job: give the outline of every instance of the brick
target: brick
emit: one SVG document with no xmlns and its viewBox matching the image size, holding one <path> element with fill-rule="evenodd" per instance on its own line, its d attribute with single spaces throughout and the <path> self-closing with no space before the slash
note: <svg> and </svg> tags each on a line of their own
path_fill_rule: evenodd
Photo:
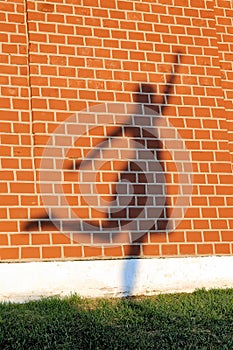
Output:
<svg viewBox="0 0 233 350">
<path fill-rule="evenodd" d="M 217 212 L 215 208 L 202 208 L 201 213 L 202 211 L 202 217 L 205 218 L 216 218 L 217 216 Z"/>
<path fill-rule="evenodd" d="M 33 260 L 41 258 L 40 257 L 40 251 L 39 247 L 22 247 L 21 250 L 21 258 L 24 259 L 29 259 Z"/>
<path fill-rule="evenodd" d="M 121 257 L 122 255 L 122 247 L 105 247 L 104 250 L 104 256 L 109 257 Z"/>
<path fill-rule="evenodd" d="M 11 23 L 10 27 L 9 24 L 5 23 L 0 23 L 0 30 L 1 32 L 5 32 L 9 33 L 10 32 L 14 32 L 15 34 L 16 30 L 16 24 Z"/>
<path fill-rule="evenodd" d="M 71 242 L 71 240 L 68 234 L 67 235 L 63 234 L 56 233 L 52 234 L 52 243 L 55 244 L 70 244 Z"/>
<path fill-rule="evenodd" d="M 12 219 L 27 218 L 28 216 L 28 212 L 26 208 L 10 208 L 9 210 L 10 214 L 10 218 Z"/>
<path fill-rule="evenodd" d="M 183 242 L 184 240 L 184 232 L 182 232 L 176 231 L 178 232 L 174 232 L 170 233 L 168 237 L 170 243 L 171 242 Z"/>
<path fill-rule="evenodd" d="M 45 21 L 45 13 L 41 12 L 28 12 L 28 20 L 33 21 Z"/>
<path fill-rule="evenodd" d="M 10 194 L 8 195 L 0 195 L 0 206 L 6 206 L 4 205 L 11 206 L 18 205 L 19 201 L 18 200 L 18 196 Z"/>
<path fill-rule="evenodd" d="M 50 13 L 54 12 L 55 9 L 54 4 L 39 3 L 37 7 L 38 9 L 38 11 L 47 12 L 45 13 Z"/>
<path fill-rule="evenodd" d="M 198 244 L 197 247 L 197 253 L 200 255 L 212 255 L 213 253 L 213 245 L 211 244 Z"/>
<path fill-rule="evenodd" d="M 160 233 L 153 232 L 155 233 L 150 233 L 150 242 L 153 243 L 160 243 L 165 242 L 167 241 L 167 237 L 166 234 Z"/>
<path fill-rule="evenodd" d="M 64 249 L 64 257 L 67 258 L 78 258 L 82 257 L 82 248 L 79 246 L 65 246 Z"/>
<path fill-rule="evenodd" d="M 178 249 L 177 245 L 173 244 L 169 244 L 165 245 L 163 244 L 161 245 L 162 255 L 166 256 L 170 256 L 177 255 L 178 251 Z"/>
<path fill-rule="evenodd" d="M 63 5 L 57 4 L 56 7 L 56 11 L 59 13 L 60 12 L 64 14 L 71 14 L 73 13 L 73 9 L 72 6 L 68 5 Z"/>
<path fill-rule="evenodd" d="M 56 28 L 55 24 L 43 23 L 39 23 L 38 26 L 40 32 L 56 32 Z M 42 40 L 45 41 L 47 40 Z"/>
<path fill-rule="evenodd" d="M 232 232 L 230 231 L 221 231 L 221 237 L 223 242 L 230 242 L 232 239 Z"/>
<path fill-rule="evenodd" d="M 194 231 L 190 232 L 187 232 L 186 234 L 186 238 L 187 242 L 200 242 L 204 241 L 202 239 L 202 235 L 200 231 Z"/>
<path fill-rule="evenodd" d="M 209 224 L 208 220 L 207 220 L 201 219 L 203 220 L 194 220 L 194 229 L 207 229 L 209 228 Z"/>
<path fill-rule="evenodd" d="M 11 183 L 10 186 L 12 193 L 34 193 L 34 184 L 32 183 L 22 183 L 16 182 L 18 183 Z"/>
<path fill-rule="evenodd" d="M 230 244 L 221 244 L 219 243 L 218 245 L 218 243 L 214 245 L 215 254 L 223 255 L 224 254 L 231 254 L 231 249 Z"/>
<path fill-rule="evenodd" d="M 17 221 L 13 220 L 9 221 L 1 221 L 0 232 L 16 232 L 18 231 L 17 226 Z"/>
<path fill-rule="evenodd" d="M 190 230 L 192 227 L 192 223 L 190 219 L 188 220 L 183 219 L 178 225 L 177 228 L 179 230 Z"/>
<path fill-rule="evenodd" d="M 133 8 L 133 4 L 127 1 L 124 1 L 120 0 L 118 4 L 118 7 L 119 9 L 124 11 L 125 10 L 132 10 Z"/>
<path fill-rule="evenodd" d="M 218 173 L 221 172 L 226 173 L 230 173 L 231 171 L 231 165 L 230 163 L 226 164 L 228 163 L 214 163 L 212 164 L 211 165 L 211 171 L 214 172 Z"/>
<path fill-rule="evenodd" d="M 219 232 L 217 231 L 208 231 L 204 232 L 204 241 L 207 242 L 218 242 L 219 240 Z"/>
<path fill-rule="evenodd" d="M 48 245 L 50 242 L 50 238 L 49 234 L 41 233 L 33 233 L 35 234 L 31 234 L 32 240 L 32 244 L 35 245 Z"/>
<path fill-rule="evenodd" d="M 57 246 L 43 246 L 42 249 L 42 255 L 43 259 L 48 259 L 61 258 L 61 247 Z"/>
<path fill-rule="evenodd" d="M 222 218 L 232 218 L 233 216 L 233 210 L 232 208 L 228 208 L 224 207 L 226 208 L 218 208 L 219 217 Z"/>
<path fill-rule="evenodd" d="M 10 248 L 0 248 L 0 260 L 18 260 L 19 258 L 19 248 L 12 248 L 8 247 Z"/>
<path fill-rule="evenodd" d="M 29 235 L 27 234 L 12 234 L 11 236 L 10 234 L 10 239 L 11 245 L 15 246 L 15 245 L 19 246 L 17 245 L 28 245 L 29 243 Z"/>
<path fill-rule="evenodd" d="M 181 244 L 179 247 L 180 254 L 183 255 L 188 255 L 188 256 L 196 254 L 195 253 L 195 245 L 193 244 Z"/>
<path fill-rule="evenodd" d="M 228 227 L 227 222 L 227 220 L 219 219 L 217 220 L 212 220 L 211 223 L 211 228 L 214 229 L 226 229 Z"/>
<path fill-rule="evenodd" d="M 9 244 L 8 239 L 8 235 L 6 234 L 1 234 L 0 237 L 0 246 L 8 246 L 8 242 Z"/>
<path fill-rule="evenodd" d="M 63 55 L 69 55 L 73 56 L 75 55 L 75 51 L 74 47 L 70 46 L 60 46 L 58 49 L 58 54 Z M 71 40 L 68 40 L 68 44 L 72 44 Z"/>
<path fill-rule="evenodd" d="M 114 94 L 111 92 L 97 92 L 98 100 L 101 101 L 114 101 Z"/>
<path fill-rule="evenodd" d="M 102 255 L 102 249 L 100 247 L 88 246 L 84 246 L 84 255 L 86 258 L 91 257 L 101 257 Z"/>
<path fill-rule="evenodd" d="M 153 245 L 143 245 L 142 249 L 143 251 L 143 255 L 146 256 L 159 256 L 160 254 L 160 246 L 155 244 Z"/>
<path fill-rule="evenodd" d="M 50 99 L 49 104 L 50 109 L 57 110 L 65 110 L 67 109 L 67 105 L 65 99 L 64 101 L 58 100 L 51 100 Z"/>
<path fill-rule="evenodd" d="M 139 256 L 140 254 L 140 245 L 125 245 L 124 247 L 123 245 L 124 256 Z"/>
</svg>

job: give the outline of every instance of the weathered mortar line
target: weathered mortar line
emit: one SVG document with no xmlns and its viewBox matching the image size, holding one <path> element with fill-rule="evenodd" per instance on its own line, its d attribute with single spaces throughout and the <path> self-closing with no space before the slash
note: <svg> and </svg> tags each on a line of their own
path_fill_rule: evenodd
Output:
<svg viewBox="0 0 233 350">
<path fill-rule="evenodd" d="M 27 54 L 28 84 L 28 89 L 29 97 L 28 95 L 29 104 L 29 108 L 30 126 L 30 130 L 31 148 L 32 168 L 33 173 L 34 175 L 33 180 L 34 178 L 34 193 L 36 193 L 36 170 L 34 153 L 35 141 L 35 137 L 33 128 L 33 124 L 34 120 L 33 120 L 32 99 L 32 91 L 31 82 L 30 61 L 30 41 L 29 34 L 28 5 L 28 0 L 24 0 L 25 14 L 25 20 L 26 36 L 27 50 Z"/>
</svg>

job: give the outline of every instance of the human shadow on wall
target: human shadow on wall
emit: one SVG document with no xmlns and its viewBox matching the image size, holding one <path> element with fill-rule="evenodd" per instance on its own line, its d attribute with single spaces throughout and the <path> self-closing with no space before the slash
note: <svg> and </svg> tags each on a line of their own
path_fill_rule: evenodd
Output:
<svg viewBox="0 0 233 350">
<path fill-rule="evenodd" d="M 117 212 L 110 209 L 108 217 L 102 223 L 103 228 L 110 230 L 113 226 L 114 219 L 120 218 L 120 222 L 122 229 L 130 220 L 134 220 L 140 213 L 146 204 L 146 192 L 147 180 L 145 175 L 137 166 L 137 164 L 131 161 L 125 168 L 121 169 L 120 178 L 122 180 L 130 181 L 136 194 L 132 199 L 130 203 L 131 211 L 126 215 L 125 208 Z M 165 110 L 169 105 L 177 69 L 180 58 L 179 52 L 175 58 L 173 68 L 162 95 L 159 95 L 154 89 L 151 84 L 140 84 L 133 95 L 133 102 L 140 107 L 142 117 L 147 107 L 156 117 L 163 117 Z M 158 138 L 152 137 L 144 127 L 143 123 L 139 126 L 125 126 L 123 125 L 115 129 L 115 131 L 107 137 L 114 138 L 125 136 L 133 139 L 147 149 L 154 153 L 156 159 L 166 177 L 163 156 L 163 144 Z M 124 294 L 129 295 L 133 294 L 133 289 L 138 268 L 139 259 L 130 259 L 130 257 L 136 258 L 140 256 L 143 245 L 148 242 L 148 231 L 136 239 L 133 239 L 133 234 L 130 244 L 125 245 L 125 256 L 127 256 L 123 273 L 123 284 L 122 288 Z M 28 221 L 24 226 L 24 230 L 31 231 L 58 230 L 60 223 L 58 218 L 51 220 L 47 214 L 37 219 Z M 161 195 L 165 196 L 163 203 L 163 207 L 160 214 L 155 223 L 149 230 L 151 234 L 163 234 L 167 224 L 169 215 L 168 210 L 168 199 L 165 194 L 164 190 L 165 184 L 160 181 L 160 185 Z M 115 200 L 117 196 L 116 189 L 116 183 L 112 187 L 112 194 Z M 79 170 L 80 165 L 80 161 L 76 161 L 74 170 Z M 88 224 L 96 226 L 96 220 L 88 220 Z M 69 222 L 66 227 L 66 231 L 74 229 Z"/>
<path fill-rule="evenodd" d="M 133 191 L 136 196 L 131 198 L 129 215 L 127 217 L 125 207 L 124 209 L 115 211 L 110 209 L 108 218 L 102 221 L 102 227 L 105 229 L 113 229 L 117 219 L 121 219 L 120 223 L 122 228 L 130 220 L 136 219 L 146 204 L 146 190 L 147 180 L 145 174 L 135 162 L 131 161 L 130 163 L 126 162 L 121 169 L 119 176 L 119 180 L 124 181 L 129 181 L 133 187 Z M 151 134 L 150 133 L 144 124 L 142 119 L 141 125 L 121 125 L 116 127 L 113 133 L 109 134 L 107 138 L 131 138 L 139 144 L 145 149 L 148 149 L 155 154 L 157 159 L 164 171 L 161 152 L 163 147 L 162 143 Z M 142 117 L 145 109 L 148 108 L 155 114 L 155 118 L 163 112 L 164 105 L 159 105 L 155 103 L 155 93 L 150 84 L 140 84 L 137 91 L 133 95 L 133 102 L 140 107 L 137 111 L 137 114 L 139 110 Z M 23 229 L 27 231 L 31 230 L 36 231 L 52 230 L 53 229 L 57 230 L 60 226 L 59 218 L 56 218 L 51 215 L 52 221 L 48 215 L 44 214 L 43 216 L 29 221 L 24 225 Z M 76 160 L 74 165 L 67 170 L 79 171 L 80 165 L 85 166 L 92 160 Z M 161 214 L 161 219 L 158 223 L 158 226 L 166 225 L 164 219 L 166 216 L 166 204 L 165 207 Z M 113 183 L 111 187 L 111 194 L 114 200 L 117 198 L 116 183 Z M 66 225 L 66 230 L 76 230 L 67 220 Z M 92 226 L 98 225 L 97 221 L 89 219 L 88 224 Z M 92 157 L 96 157 L 94 153 Z"/>
<path fill-rule="evenodd" d="M 180 62 L 181 54 L 177 52 L 173 65 L 173 70 L 170 75 L 162 95 L 158 95 L 154 90 L 150 84 L 141 84 L 137 92 L 135 93 L 134 98 L 135 103 L 144 103 L 157 114 L 164 118 L 164 111 L 169 107 L 172 96 L 172 92 L 178 67 Z M 123 271 L 122 291 L 123 295 L 130 296 L 134 295 L 134 288 L 136 281 L 137 273 L 139 270 L 140 259 L 139 258 L 142 254 L 143 244 L 147 243 L 149 237 L 147 232 L 137 240 L 133 242 L 134 244 L 127 246 L 125 265 Z M 166 229 L 169 217 L 169 198 L 166 196 L 164 207 L 157 221 L 157 224 L 150 228 L 150 235 L 162 235 L 166 233 Z M 163 145 L 161 141 L 155 138 L 154 140 L 150 140 L 150 145 L 146 146 L 152 149 L 157 154 L 157 159 L 165 174 L 165 165 L 163 159 Z"/>
</svg>

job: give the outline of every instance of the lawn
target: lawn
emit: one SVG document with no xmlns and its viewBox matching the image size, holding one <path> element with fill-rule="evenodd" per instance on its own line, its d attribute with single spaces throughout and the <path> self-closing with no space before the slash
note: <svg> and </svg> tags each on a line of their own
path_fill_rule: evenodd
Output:
<svg viewBox="0 0 233 350">
<path fill-rule="evenodd" d="M 75 296 L 63 299 L 53 298 L 22 304 L 0 304 L 0 350 L 13 350 L 17 349 L 24 350 L 74 350 L 78 349 L 113 350 L 118 350 L 181 349 L 210 349 L 233 350 L 233 288 L 224 290 L 199 290 L 191 294 L 174 294 L 149 297 L 114 299 L 85 299 Z"/>
</svg>

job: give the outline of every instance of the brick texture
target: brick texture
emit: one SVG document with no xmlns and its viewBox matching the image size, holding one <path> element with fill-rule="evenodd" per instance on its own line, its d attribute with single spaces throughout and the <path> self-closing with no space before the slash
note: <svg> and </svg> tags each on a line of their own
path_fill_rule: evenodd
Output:
<svg viewBox="0 0 233 350">
<path fill-rule="evenodd" d="M 132 256 L 153 257 L 219 255 L 232 254 L 233 210 L 233 129 L 232 106 L 233 88 L 233 35 L 232 26 L 233 4 L 231 0 L 141 0 L 126 1 L 120 0 L 58 0 L 44 1 L 24 0 L 0 1 L 0 156 L 0 261 L 56 260 L 114 258 Z M 74 166 L 78 168 L 76 160 L 87 156 L 89 151 L 96 148 L 106 135 L 116 133 L 115 120 L 103 127 L 105 116 L 98 114 L 97 127 L 84 134 L 67 154 L 63 166 L 63 189 L 69 207 L 81 218 L 94 225 L 108 226 L 108 229 L 98 235 L 79 234 L 58 225 L 49 219 L 43 200 L 39 180 L 42 155 L 47 143 L 57 128 L 75 113 L 104 104 L 116 103 L 120 106 L 150 105 L 152 111 L 163 112 L 163 117 L 171 123 L 178 132 L 190 154 L 193 176 L 191 202 L 182 220 L 169 232 L 165 231 L 165 217 L 170 215 L 179 195 L 179 175 L 172 154 L 162 147 L 158 140 L 151 139 L 143 128 L 134 128 L 134 136 L 143 148 L 160 150 L 160 174 L 166 187 L 166 199 L 164 216 L 139 237 L 135 234 L 139 227 L 132 224 L 130 232 L 121 232 L 122 237 L 114 233 L 124 221 L 135 221 L 145 203 L 145 177 L 150 164 L 147 158 L 140 164 L 146 168 L 138 171 L 132 163 L 123 178 L 134 186 L 134 200 L 138 202 L 125 207 L 107 222 L 101 212 L 87 204 L 80 194 L 80 175 L 78 171 L 69 171 Z M 113 184 L 124 169 L 121 160 L 128 155 L 123 153 L 123 146 L 117 144 L 115 151 L 106 147 L 104 169 L 97 181 L 98 192 L 107 201 L 112 200 Z M 93 123 L 92 116 L 79 113 L 80 126 Z M 122 126 L 119 132 L 126 138 L 132 136 L 132 129 Z M 177 70 L 170 90 L 168 84 L 172 69 Z M 153 120 L 151 116 L 143 121 L 134 119 L 135 124 Z M 48 193 L 56 189 L 53 184 L 48 184 Z M 163 95 L 168 88 L 170 94 L 163 101 Z M 180 52 L 180 62 L 173 64 Z M 110 160 L 118 155 L 118 161 Z M 122 124 L 125 117 L 122 111 Z"/>
</svg>

